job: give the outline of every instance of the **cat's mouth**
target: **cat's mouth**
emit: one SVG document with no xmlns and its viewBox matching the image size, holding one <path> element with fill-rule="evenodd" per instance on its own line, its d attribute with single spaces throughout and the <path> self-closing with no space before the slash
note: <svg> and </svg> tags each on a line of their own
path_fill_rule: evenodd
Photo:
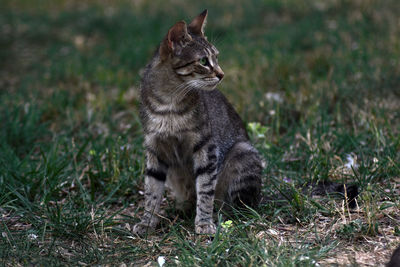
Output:
<svg viewBox="0 0 400 267">
<path fill-rule="evenodd" d="M 215 87 L 219 82 L 220 84 L 221 79 L 220 79 L 217 77 L 206 77 L 208 78 L 203 78 L 203 81 L 206 82 L 207 85 L 211 87 Z"/>
<path fill-rule="evenodd" d="M 216 77 L 205 77 L 207 78 L 203 78 L 203 80 L 208 81 L 209 81 L 216 82 L 214 81 L 219 82 L 220 80 L 220 79 Z"/>
</svg>

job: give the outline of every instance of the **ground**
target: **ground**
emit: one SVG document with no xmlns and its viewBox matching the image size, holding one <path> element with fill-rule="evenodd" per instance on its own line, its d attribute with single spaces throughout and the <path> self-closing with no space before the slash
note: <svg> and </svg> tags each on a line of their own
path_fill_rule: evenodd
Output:
<svg viewBox="0 0 400 267">
<path fill-rule="evenodd" d="M 0 259 L 2 265 L 86 265 L 155 266 L 165 259 L 165 265 L 212 266 L 382 266 L 388 261 L 391 251 L 400 244 L 400 50 L 400 2 L 393 0 L 325 0 L 205 1 L 201 3 L 185 1 L 88 1 L 66 0 L 52 1 L 4 0 L 0 12 Z M 219 62 L 226 75 L 220 87 L 245 121 L 252 140 L 264 159 L 263 191 L 266 201 L 256 210 L 239 211 L 231 221 L 219 215 L 218 233 L 212 238 L 194 235 L 193 215 L 184 215 L 174 210 L 173 200 L 166 195 L 162 224 L 155 234 L 141 238 L 131 233 L 131 226 L 141 219 L 143 194 L 143 136 L 138 117 L 138 89 L 141 71 L 170 26 L 182 19 L 188 21 L 205 8 L 210 11 L 205 35 L 220 51 Z M 355 208 L 350 208 L 341 196 L 309 196 L 303 189 L 305 184 L 328 181 L 358 185 L 360 193 Z"/>
</svg>

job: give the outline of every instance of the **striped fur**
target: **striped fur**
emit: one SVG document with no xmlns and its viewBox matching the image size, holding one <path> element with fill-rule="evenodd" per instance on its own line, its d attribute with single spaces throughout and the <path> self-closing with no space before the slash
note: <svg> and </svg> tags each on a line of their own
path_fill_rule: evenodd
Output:
<svg viewBox="0 0 400 267">
<path fill-rule="evenodd" d="M 145 193 L 145 212 L 140 223 L 135 225 L 134 232 L 141 235 L 155 228 L 158 222 L 158 215 L 165 185 L 172 191 L 179 206 L 184 207 L 193 204 L 196 210 L 195 231 L 201 234 L 214 234 L 216 229 L 212 218 L 215 202 L 230 205 L 234 204 L 256 206 L 260 199 L 261 176 L 262 168 L 261 161 L 257 151 L 250 143 L 242 121 L 231 105 L 216 87 L 224 75 L 218 64 L 218 50 L 206 40 L 203 29 L 207 14 L 206 11 L 196 17 L 188 27 L 184 22 L 179 22 L 171 28 L 153 58 L 144 71 L 141 86 L 141 110 L 140 114 L 145 136 L 144 145 L 146 152 Z"/>
</svg>

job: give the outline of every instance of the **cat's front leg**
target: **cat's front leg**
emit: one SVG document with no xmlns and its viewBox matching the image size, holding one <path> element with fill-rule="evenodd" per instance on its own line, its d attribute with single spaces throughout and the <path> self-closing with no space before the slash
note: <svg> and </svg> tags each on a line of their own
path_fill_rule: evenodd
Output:
<svg viewBox="0 0 400 267">
<path fill-rule="evenodd" d="M 142 236 L 153 231 L 157 225 L 159 221 L 158 213 L 160 209 L 160 204 L 162 200 L 164 191 L 167 172 L 167 166 L 159 160 L 155 154 L 148 151 L 146 151 L 146 160 L 145 183 L 145 204 L 144 206 L 145 210 L 142 218 L 140 222 L 136 224 L 133 228 L 133 232 L 137 234 Z"/>
<path fill-rule="evenodd" d="M 199 234 L 216 234 L 216 227 L 213 221 L 214 198 L 217 178 L 217 147 L 213 144 L 208 144 L 194 152 L 194 171 L 196 179 L 196 193 L 197 197 L 196 204 L 195 232 Z"/>
</svg>

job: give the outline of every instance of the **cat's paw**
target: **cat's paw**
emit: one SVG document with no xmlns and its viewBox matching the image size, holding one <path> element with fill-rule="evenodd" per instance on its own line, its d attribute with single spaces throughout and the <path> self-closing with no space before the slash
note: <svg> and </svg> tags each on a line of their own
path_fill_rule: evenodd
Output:
<svg viewBox="0 0 400 267">
<path fill-rule="evenodd" d="M 148 223 L 144 223 L 140 222 L 140 223 L 135 224 L 132 230 L 133 233 L 143 237 L 143 236 L 153 233 L 155 229 L 147 224 Z"/>
<path fill-rule="evenodd" d="M 196 224 L 195 228 L 195 232 L 198 234 L 202 234 L 213 235 L 216 233 L 216 227 L 214 223 L 213 222 L 209 222 L 205 224 Z"/>
</svg>

